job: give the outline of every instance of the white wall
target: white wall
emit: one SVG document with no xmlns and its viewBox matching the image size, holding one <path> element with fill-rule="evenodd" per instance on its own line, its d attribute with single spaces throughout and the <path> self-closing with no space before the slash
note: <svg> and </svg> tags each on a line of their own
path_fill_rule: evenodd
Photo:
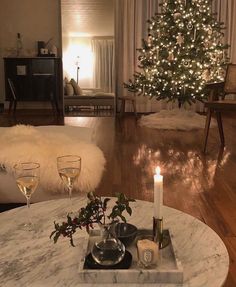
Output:
<svg viewBox="0 0 236 287">
<path fill-rule="evenodd" d="M 46 41 L 52 37 L 53 37 L 53 42 L 59 49 L 59 54 L 61 54 L 61 40 L 60 7 L 60 0 L 1 0 L 0 3 L 0 102 L 4 102 L 5 97 L 4 84 L 4 78 L 3 57 L 5 56 L 14 55 L 16 44 L 16 36 L 18 32 L 22 35 L 23 48 L 24 48 L 23 52 L 25 56 L 35 56 L 37 53 L 37 41 Z"/>
</svg>

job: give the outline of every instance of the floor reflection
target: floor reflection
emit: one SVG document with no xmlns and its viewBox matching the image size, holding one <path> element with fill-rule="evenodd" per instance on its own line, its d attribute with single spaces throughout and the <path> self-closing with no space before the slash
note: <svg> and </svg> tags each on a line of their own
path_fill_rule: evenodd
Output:
<svg viewBox="0 0 236 287">
<path fill-rule="evenodd" d="M 177 182 L 188 186 L 190 190 L 194 190 L 196 193 L 196 188 L 201 191 L 205 188 L 210 188 L 214 186 L 214 180 L 217 170 L 226 164 L 231 153 L 225 149 L 221 150 L 220 151 L 217 157 L 206 156 L 200 153 L 199 150 L 190 150 L 185 152 L 172 147 L 170 148 L 165 147 L 157 149 L 150 148 L 146 144 L 142 144 L 133 157 L 133 163 L 137 166 L 142 167 L 142 169 L 148 177 L 152 177 L 155 172 L 156 166 L 160 166 L 161 172 L 165 177 L 167 179 L 173 183 L 173 181 L 177 181 Z"/>
</svg>

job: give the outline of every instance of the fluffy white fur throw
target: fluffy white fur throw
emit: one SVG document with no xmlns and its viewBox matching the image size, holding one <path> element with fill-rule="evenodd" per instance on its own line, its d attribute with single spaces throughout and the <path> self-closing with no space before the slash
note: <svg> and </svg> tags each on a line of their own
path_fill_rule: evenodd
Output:
<svg viewBox="0 0 236 287">
<path fill-rule="evenodd" d="M 97 187 L 101 179 L 105 164 L 105 159 L 101 150 L 93 144 L 81 141 L 77 141 L 61 133 L 50 133 L 40 131 L 31 126 L 18 125 L 4 131 L 0 137 L 0 164 L 6 168 L 7 172 L 12 174 L 14 163 L 32 161 L 40 163 L 40 188 L 44 188 L 44 191 L 52 193 L 64 192 L 63 184 L 58 174 L 56 160 L 57 156 L 72 154 L 81 156 L 82 162 L 82 166 L 81 173 L 75 185 L 75 190 L 85 192 L 93 190 Z"/>
</svg>

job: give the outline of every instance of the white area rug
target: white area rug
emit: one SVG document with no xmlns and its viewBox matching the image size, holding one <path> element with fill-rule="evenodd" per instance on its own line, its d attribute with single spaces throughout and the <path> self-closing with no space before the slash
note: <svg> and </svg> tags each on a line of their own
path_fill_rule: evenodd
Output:
<svg viewBox="0 0 236 287">
<path fill-rule="evenodd" d="M 76 140 L 71 137 L 59 132 L 52 132 L 50 133 L 41 131 L 31 126 L 20 125 L 8 128 L 0 135 L 0 165 L 4 165 L 9 174 L 13 174 L 13 169 L 14 163 L 32 161 L 40 163 L 40 186 L 45 192 L 52 193 L 64 192 L 63 184 L 57 172 L 56 157 L 63 155 L 72 154 L 79 155 L 82 159 L 82 166 L 81 173 L 75 187 L 78 191 L 87 192 L 95 189 L 100 182 L 104 170 L 105 160 L 103 153 L 96 145 L 81 141 Z"/>
<path fill-rule="evenodd" d="M 160 112 L 148 115 L 142 116 L 140 120 L 139 121 L 140 126 L 143 126 L 156 129 L 175 130 L 179 130 L 188 131 L 198 129 L 203 129 L 205 126 L 206 117 L 198 114 L 193 111 L 182 109 L 175 109 L 171 110 L 161 110 Z M 211 127 L 216 126 L 215 120 L 211 122 Z"/>
</svg>

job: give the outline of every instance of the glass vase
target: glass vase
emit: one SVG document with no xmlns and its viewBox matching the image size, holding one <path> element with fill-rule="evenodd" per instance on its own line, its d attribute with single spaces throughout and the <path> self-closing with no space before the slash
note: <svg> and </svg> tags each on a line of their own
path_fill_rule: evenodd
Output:
<svg viewBox="0 0 236 287">
<path fill-rule="evenodd" d="M 99 225 L 100 227 L 100 235 L 99 239 L 95 242 L 91 252 L 93 259 L 99 264 L 105 266 L 111 266 L 117 264 L 123 260 L 125 253 L 125 247 L 123 243 L 116 237 L 113 224 L 106 224 L 104 225 Z"/>
</svg>

